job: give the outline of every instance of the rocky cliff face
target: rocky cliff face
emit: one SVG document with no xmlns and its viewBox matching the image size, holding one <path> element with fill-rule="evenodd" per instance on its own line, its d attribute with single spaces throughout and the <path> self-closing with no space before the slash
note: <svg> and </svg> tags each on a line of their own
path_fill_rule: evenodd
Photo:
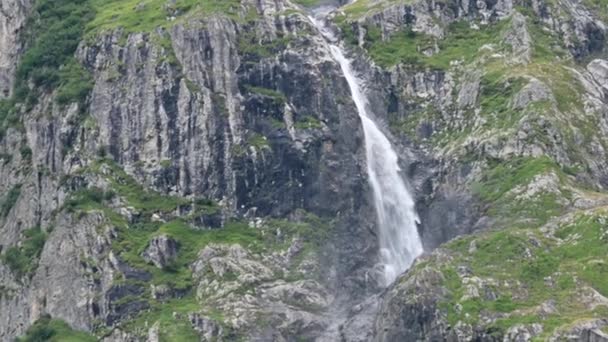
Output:
<svg viewBox="0 0 608 342">
<path fill-rule="evenodd" d="M 362 1 L 345 7 L 333 19 L 356 49 L 362 49 L 377 67 L 366 68 L 364 58 L 361 63 L 376 85 L 372 90 L 392 132 L 413 152 L 431 159 L 410 166 L 410 175 L 416 183 L 422 220 L 421 230 L 429 249 L 460 234 L 489 229 L 495 231 L 452 243 L 424 259 L 383 295 L 372 335 L 377 340 L 556 340 L 574 338 L 587 341 L 604 340 L 605 295 L 601 283 L 590 279 L 599 274 L 593 263 L 606 261 L 592 256 L 595 243 L 605 249 L 603 215 L 606 168 L 605 162 L 606 96 L 603 78 L 605 24 L 605 9 L 586 3 L 455 2 L 451 3 L 419 2 L 404 4 Z"/>
<path fill-rule="evenodd" d="M 0 5 L 0 48 L 3 52 L 0 56 L 0 97 L 4 98 L 11 95 L 15 68 L 24 45 L 20 39 L 20 35 L 24 28 L 32 5 L 30 0 L 17 0 L 15 1 L 3 1 Z"/>
<path fill-rule="evenodd" d="M 312 25 L 292 4 L 235 2 L 227 14 L 194 15 L 176 13 L 175 22 L 153 30 L 140 32 L 140 27 L 90 30 L 73 55 L 91 79 L 90 92 L 85 100 L 60 105 L 51 89 L 24 109 L 15 104 L 10 113 L 19 112 L 23 126 L 7 123 L 3 142 L 3 209 L 2 321 L 0 334 L 7 340 L 22 334 L 28 326 L 44 314 L 68 322 L 73 329 L 90 331 L 109 340 L 136 340 L 152 334 L 136 321 L 155 314 L 161 340 L 191 336 L 232 339 L 241 336 L 263 339 L 319 334 L 327 324 L 323 312 L 339 302 L 378 286 L 365 275 L 375 264 L 374 214 L 370 207 L 361 149 L 362 135 L 347 87 L 320 36 L 312 33 Z M 164 307 L 179 312 L 172 318 L 160 319 Z M 174 321 L 183 326 L 170 331 Z M 136 11 L 159 10 L 143 6 Z M 158 256 L 172 254 L 170 261 Z M 106 9 L 97 8 L 97 17 Z"/>
<path fill-rule="evenodd" d="M 400 151 L 404 172 L 416 193 L 423 240 L 428 254 L 388 290 L 378 288 L 377 226 L 367 182 L 362 129 L 347 85 L 323 38 L 305 16 L 308 10 L 293 1 L 157 1 L 57 2 L 52 13 L 46 0 L 31 3 L 2 1 L 0 15 L 0 90 L 5 98 L 0 104 L 0 191 L 0 337 L 7 340 L 52 331 L 56 337 L 116 341 L 233 340 L 287 341 L 304 340 L 521 340 L 578 337 L 589 342 L 604 339 L 606 321 L 604 191 L 608 183 L 606 156 L 608 63 L 604 58 L 606 9 L 596 2 L 358 1 L 340 8 L 329 19 L 346 44 L 365 83 L 374 113 Z M 69 35 L 64 57 L 51 48 L 66 42 L 52 35 L 37 41 L 48 25 Z M 472 233 L 477 235 L 461 238 L 431 253 L 438 246 L 458 236 Z M 36 64 L 44 56 L 52 56 L 61 63 Z M 66 13 L 88 19 L 66 21 Z"/>
</svg>

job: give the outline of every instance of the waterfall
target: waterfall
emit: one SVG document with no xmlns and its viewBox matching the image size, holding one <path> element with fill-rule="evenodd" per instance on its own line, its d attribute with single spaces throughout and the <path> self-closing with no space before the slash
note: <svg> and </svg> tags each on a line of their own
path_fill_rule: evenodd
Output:
<svg viewBox="0 0 608 342">
<path fill-rule="evenodd" d="M 364 130 L 368 176 L 373 192 L 379 230 L 380 261 L 384 269 L 384 285 L 388 286 L 403 272 L 409 268 L 413 262 L 423 251 L 421 240 L 417 230 L 418 216 L 415 210 L 415 203 L 400 173 L 397 154 L 388 139 L 381 131 L 368 112 L 369 108 L 367 99 L 362 90 L 361 82 L 353 71 L 351 61 L 345 57 L 344 52 L 337 43 L 335 37 L 325 26 L 321 21 L 314 17 L 309 18 L 327 40 L 334 60 L 339 64 L 348 84 Z"/>
</svg>

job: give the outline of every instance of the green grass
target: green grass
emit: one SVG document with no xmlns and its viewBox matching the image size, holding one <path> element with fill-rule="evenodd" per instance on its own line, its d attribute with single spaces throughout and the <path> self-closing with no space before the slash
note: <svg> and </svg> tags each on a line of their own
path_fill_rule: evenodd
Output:
<svg viewBox="0 0 608 342">
<path fill-rule="evenodd" d="M 249 63 L 257 61 L 263 58 L 274 57 L 279 52 L 285 49 L 293 39 L 292 37 L 281 37 L 271 40 L 259 37 L 255 32 L 253 29 L 239 33 L 237 45 L 239 52 L 243 55 L 245 60 Z"/>
<path fill-rule="evenodd" d="M 523 78 L 508 78 L 508 74 L 498 71 L 491 71 L 484 74 L 480 83 L 480 99 L 479 104 L 481 107 L 481 115 L 488 119 L 485 124 L 489 129 L 506 128 L 510 128 L 514 126 L 523 115 L 523 110 L 511 110 L 511 102 L 513 97 L 522 89 L 526 82 Z"/>
<path fill-rule="evenodd" d="M 22 241 L 20 246 L 9 247 L 2 256 L 2 260 L 18 278 L 31 275 L 37 268 L 39 258 L 46 241 L 46 233 L 41 230 L 40 227 L 34 227 L 24 231 L 23 234 L 26 239 Z"/>
<path fill-rule="evenodd" d="M 80 111 L 84 111 L 84 103 L 93 86 L 92 77 L 73 56 L 83 36 L 85 25 L 95 17 L 95 11 L 88 0 L 36 0 L 22 37 L 27 48 L 16 68 L 15 81 L 11 98 L 0 101 L 0 139 L 9 127 L 21 128 L 20 118 L 23 110 L 19 104 L 26 104 L 25 110 L 31 109 L 38 101 L 41 94 L 57 91 L 56 102 L 61 105 L 66 105 L 70 103 L 80 103 Z"/>
<path fill-rule="evenodd" d="M 546 222 L 552 217 L 558 214 L 564 210 L 561 200 L 570 198 L 570 191 L 565 187 L 567 177 L 553 160 L 547 157 L 534 158 L 524 157 L 520 157 L 507 160 L 491 162 L 478 181 L 471 185 L 473 192 L 487 207 L 487 214 L 499 220 L 496 224 L 500 222 L 513 226 L 518 222 L 525 226 L 531 223 L 542 224 Z M 520 198 L 514 193 L 508 193 L 519 186 L 523 187 L 530 183 L 536 176 L 551 173 L 555 174 L 560 184 L 565 186 L 556 189 L 557 193 L 542 191 L 531 196 Z"/>
<path fill-rule="evenodd" d="M 26 101 L 30 103 L 36 103 L 40 89 L 47 91 L 60 88 L 60 103 L 81 101 L 85 98 L 91 86 L 90 76 L 86 76 L 86 72 L 73 57 L 75 51 L 82 37 L 85 25 L 94 17 L 95 13 L 88 0 L 36 0 L 34 7 L 34 13 L 28 22 L 26 33 L 26 39 L 29 47 L 24 54 L 17 68 L 14 95 L 18 102 Z M 84 88 L 76 91 L 76 86 Z M 33 88 L 28 85 L 31 81 Z"/>
<path fill-rule="evenodd" d="M 365 38 L 365 48 L 374 61 L 382 67 L 389 67 L 399 64 L 404 64 L 415 68 L 448 69 L 452 61 L 461 61 L 465 63 L 471 63 L 479 54 L 479 50 L 483 44 L 499 43 L 500 34 L 509 21 L 505 20 L 484 26 L 479 29 L 472 29 L 468 21 L 457 21 L 450 24 L 446 29 L 446 35 L 444 39 L 440 40 L 409 30 L 402 31 L 395 33 L 389 38 L 383 41 L 378 27 L 366 26 L 367 34 Z M 354 42 L 350 21 L 343 21 L 340 25 L 348 41 Z M 429 57 L 422 52 L 427 49 L 434 50 L 436 43 L 439 51 Z"/>
<path fill-rule="evenodd" d="M 97 338 L 88 333 L 74 330 L 66 323 L 62 320 L 52 319 L 47 315 L 39 319 L 28 329 L 23 337 L 17 338 L 16 342 L 93 342 L 97 341 Z"/>
<path fill-rule="evenodd" d="M 261 134 L 255 133 L 249 137 L 248 142 L 249 146 L 251 146 L 259 150 L 263 150 L 268 149 L 270 148 L 270 144 L 267 138 Z"/>
<path fill-rule="evenodd" d="M 12 98 L 6 99 L 0 99 L 0 139 L 2 139 L 6 134 L 7 129 L 11 127 L 20 128 L 23 132 L 23 126 L 20 120 L 20 111 L 16 104 L 16 100 L 14 96 Z"/>
<path fill-rule="evenodd" d="M 188 320 L 188 314 L 192 312 L 201 312 L 201 306 L 192 295 L 184 298 L 171 300 L 167 302 L 159 303 L 153 303 L 149 311 L 143 313 L 133 320 L 123 325 L 124 330 L 147 335 L 147 330 L 146 325 L 150 325 L 158 322 L 161 341 L 187 342 L 200 340 L 198 333 L 193 329 L 192 325 Z"/>
<path fill-rule="evenodd" d="M 360 18 L 365 15 L 370 15 L 383 9 L 395 4 L 402 3 L 411 3 L 413 0 L 379 0 L 381 1 L 373 0 L 358 0 L 342 7 L 341 9 L 349 20 L 354 20 Z"/>
<path fill-rule="evenodd" d="M 323 126 L 321 122 L 316 118 L 312 116 L 308 115 L 302 117 L 298 117 L 298 118 L 294 125 L 296 129 L 319 129 L 323 128 Z"/>
<path fill-rule="evenodd" d="M 30 147 L 26 145 L 23 145 L 19 150 L 22 160 L 24 160 L 26 162 L 31 163 L 32 157 L 32 151 Z"/>
<path fill-rule="evenodd" d="M 306 7 L 314 7 L 319 4 L 320 0 L 294 0 L 293 2 L 299 5 Z"/>
<path fill-rule="evenodd" d="M 190 266 L 204 247 L 213 243 L 224 245 L 238 244 L 255 255 L 288 249 L 294 236 L 300 236 L 304 244 L 304 254 L 317 250 L 326 240 L 330 232 L 329 223 L 311 214 L 302 213 L 300 221 L 270 220 L 260 227 L 251 228 L 246 222 L 228 221 L 221 229 L 204 229 L 193 227 L 189 221 L 193 212 L 215 213 L 220 209 L 213 201 L 202 199 L 192 200 L 164 195 L 145 189 L 113 162 L 103 160 L 81 172 L 92 176 L 103 177 L 110 186 L 108 190 L 91 187 L 76 191 L 64 207 L 75 214 L 91 211 L 103 213 L 116 234 L 111 247 L 116 256 L 131 266 L 148 272 L 153 278 L 148 281 L 135 281 L 139 285 L 147 288 L 151 285 L 165 285 L 184 294 L 182 298 L 159 301 L 153 299 L 148 291 L 140 296 L 126 298 L 122 301 L 145 300 L 151 305 L 150 309 L 120 324 L 128 331 L 145 334 L 144 322 L 159 322 L 162 337 L 172 341 L 192 341 L 196 335 L 187 319 L 187 313 L 209 309 L 204 302 L 199 302 L 194 293 L 195 284 Z M 177 257 L 170 265 L 161 269 L 147 262 L 141 255 L 153 238 L 160 235 L 167 235 L 176 241 L 179 247 Z M 127 221 L 112 204 L 118 201 L 136 209 L 138 213 L 132 221 Z M 152 221 L 151 213 L 161 213 L 167 222 Z M 237 274 L 225 274 L 219 281 L 236 280 Z M 255 289 L 249 284 L 236 290 L 239 294 Z M 295 271 L 285 275 L 286 279 L 299 279 L 300 275 Z M 117 278 L 116 283 L 133 282 L 133 279 Z M 188 207 L 190 211 L 175 210 L 181 206 Z M 294 263 L 301 262 L 305 256 L 300 256 Z M 184 314 L 173 318 L 173 312 Z"/>
<path fill-rule="evenodd" d="M 594 14 L 601 19 L 604 23 L 608 21 L 608 3 L 604 0 L 585 0 L 582 2 L 589 10 L 590 8 L 590 12 Z"/>
<path fill-rule="evenodd" d="M 560 169 L 554 161 L 548 157 L 533 158 L 525 157 L 521 157 L 497 163 L 484 172 L 483 176 L 479 182 L 473 186 L 474 192 L 485 202 L 492 202 L 496 201 L 502 197 L 509 191 L 520 185 L 528 184 L 537 175 L 553 171 L 560 175 Z"/>
<path fill-rule="evenodd" d="M 90 73 L 76 61 L 74 59 L 70 59 L 66 64 L 59 72 L 60 82 L 57 93 L 56 98 L 57 103 L 64 105 L 74 102 L 84 103 L 87 97 L 92 90 L 94 85 L 93 83 L 93 79 Z"/>
<path fill-rule="evenodd" d="M 189 204 L 193 202 L 183 198 L 161 194 L 155 191 L 147 190 L 115 163 L 107 160 L 99 164 L 94 167 L 94 172 L 100 172 L 100 167 L 105 166 L 109 172 L 104 174 L 110 183 L 112 190 L 126 201 L 128 205 L 134 208 L 145 216 L 148 216 L 156 212 L 171 213 L 181 206 Z M 213 206 L 212 202 L 209 206 Z"/>
<path fill-rule="evenodd" d="M 216 14 L 223 14 L 237 19 L 240 8 L 240 0 L 178 0 L 170 5 L 164 0 L 90 0 L 97 13 L 94 19 L 87 26 L 87 32 L 91 35 L 106 31 L 110 31 L 120 28 L 124 33 L 141 32 L 150 32 L 160 27 L 169 27 L 190 16 L 203 17 Z M 174 16 L 177 20 L 171 19 Z"/>
<path fill-rule="evenodd" d="M 71 197 L 65 202 L 64 206 L 69 212 L 73 212 L 77 210 L 91 210 L 102 207 L 103 202 L 111 199 L 116 194 L 111 191 L 107 191 L 107 192 L 102 189 L 95 187 L 81 189 L 72 193 Z"/>
<path fill-rule="evenodd" d="M 271 99 L 277 104 L 282 104 L 288 101 L 286 97 L 282 92 L 272 89 L 260 87 L 253 87 L 249 86 L 245 88 L 251 93 L 260 95 Z"/>
<path fill-rule="evenodd" d="M 460 238 L 446 245 L 452 256 L 441 264 L 441 270 L 444 276 L 443 284 L 449 293 L 439 304 L 447 312 L 449 321 L 452 326 L 460 321 L 482 325 L 498 334 L 503 333 L 516 323 L 540 323 L 544 328 L 540 341 L 549 336 L 557 329 L 580 320 L 600 317 L 601 313 L 608 310 L 606 306 L 591 310 L 581 302 L 577 290 L 588 285 L 606 297 L 608 289 L 605 281 L 608 277 L 608 255 L 608 237 L 604 232 L 608 213 L 605 208 L 592 212 L 578 215 L 571 219 L 559 224 L 554 236 L 548 236 L 536 228 L 522 229 L 509 229 Z M 481 297 L 464 300 L 465 288 L 456 269 L 464 266 L 469 267 L 473 275 L 485 279 L 494 279 L 491 289 L 497 296 L 496 300 L 485 299 L 480 288 Z M 555 301 L 558 313 L 544 318 L 526 311 L 548 300 Z M 510 316 L 488 323 L 479 322 L 480 312 L 493 313 L 510 313 Z M 469 254 L 469 245 L 475 240 L 476 250 Z M 439 267 L 431 261 L 423 267 Z M 463 309 L 459 312 L 455 308 L 457 303 Z M 548 276 L 552 279 L 553 285 L 547 283 Z"/>
</svg>

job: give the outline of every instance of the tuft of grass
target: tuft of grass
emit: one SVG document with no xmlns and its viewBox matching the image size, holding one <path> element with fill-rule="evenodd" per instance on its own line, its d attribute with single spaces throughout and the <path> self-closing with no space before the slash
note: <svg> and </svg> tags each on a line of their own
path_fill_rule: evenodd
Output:
<svg viewBox="0 0 608 342">
<path fill-rule="evenodd" d="M 267 88 L 259 87 L 254 87 L 250 86 L 246 88 L 250 93 L 252 93 L 257 94 L 271 99 L 277 104 L 282 104 L 288 101 L 286 97 L 282 92 Z"/>
<path fill-rule="evenodd" d="M 87 97 L 92 90 L 94 85 L 92 76 L 83 66 L 74 59 L 70 59 L 66 64 L 59 72 L 60 81 L 56 97 L 57 104 L 66 105 L 73 102 L 84 103 Z"/>
<path fill-rule="evenodd" d="M 21 193 L 21 184 L 17 184 L 12 187 L 6 195 L 0 207 L 0 218 L 6 218 L 16 203 Z"/>
<path fill-rule="evenodd" d="M 485 125 L 489 128 L 493 129 L 500 128 L 508 128 L 512 127 L 516 124 L 523 114 L 521 110 L 515 111 L 511 109 L 511 99 L 525 86 L 525 79 L 516 77 L 514 78 L 506 78 L 504 72 L 491 70 L 483 75 L 480 84 L 480 105 L 482 110 L 482 114 L 487 120 Z"/>
<path fill-rule="evenodd" d="M 146 216 L 156 212 L 160 212 L 169 213 L 174 211 L 180 206 L 189 204 L 192 201 L 174 196 L 163 195 L 155 191 L 147 190 L 115 163 L 107 161 L 98 165 L 97 170 L 103 165 L 108 167 L 110 172 L 105 177 L 110 181 L 112 189 L 131 206 Z"/>
<path fill-rule="evenodd" d="M 453 257 L 440 268 L 444 276 L 443 285 L 449 293 L 439 305 L 447 312 L 449 322 L 452 326 L 461 321 L 485 326 L 486 331 L 501 336 L 513 325 L 521 323 L 529 324 L 536 323 L 543 325 L 543 333 L 538 340 L 543 340 L 558 329 L 580 320 L 596 318 L 608 309 L 604 305 L 593 310 L 581 303 L 579 291 L 585 286 L 591 287 L 604 296 L 608 293 L 605 280 L 608 276 L 608 257 L 605 252 L 608 247 L 608 238 L 605 232 L 605 223 L 608 219 L 608 212 L 604 208 L 578 215 L 559 224 L 552 237 L 536 228 L 521 229 L 517 227 L 458 239 L 445 245 Z M 458 267 L 468 267 L 473 275 L 482 279 L 493 279 L 489 288 L 495 295 L 495 299 L 483 295 L 483 289 L 479 289 L 481 297 L 464 300 L 465 287 L 457 271 Z M 542 317 L 534 312 L 534 308 L 549 300 L 553 301 L 560 313 Z M 499 317 L 496 321 L 484 323 L 480 321 L 482 313 Z M 468 247 L 474 239 L 477 248 L 471 253 Z M 505 312 L 510 315 L 501 317 Z"/>
<path fill-rule="evenodd" d="M 69 199 L 65 202 L 64 206 L 69 212 L 73 212 L 77 210 L 90 210 L 102 207 L 102 205 L 105 200 L 110 200 L 114 196 L 114 192 L 108 190 L 107 192 L 100 188 L 96 187 L 81 189 L 73 193 Z"/>
<path fill-rule="evenodd" d="M 316 118 L 312 116 L 308 115 L 302 117 L 298 117 L 298 120 L 294 123 L 295 128 L 300 129 L 321 129 L 323 126 L 320 121 Z"/>
<path fill-rule="evenodd" d="M 480 48 L 485 44 L 495 44 L 500 42 L 500 34 L 507 24 L 508 20 L 486 25 L 478 29 L 471 28 L 468 21 L 463 20 L 451 23 L 446 29 L 446 37 L 441 40 L 408 29 L 395 33 L 384 41 L 379 28 L 372 26 L 363 27 L 367 30 L 364 47 L 375 62 L 382 67 L 390 67 L 400 63 L 416 68 L 427 68 L 443 70 L 447 69 L 453 61 L 461 61 L 465 63 L 470 63 L 478 56 Z M 347 37 L 352 35 L 352 28 L 350 21 L 344 21 L 340 24 Z M 424 53 L 425 49 L 432 51 L 432 55 L 428 56 Z M 438 52 L 433 51 L 437 48 Z"/>
<path fill-rule="evenodd" d="M 40 90 L 48 91 L 60 88 L 60 102 L 65 103 L 83 100 L 90 88 L 90 78 L 83 75 L 86 73 L 73 57 L 75 51 L 82 37 L 86 23 L 94 18 L 95 12 L 88 0 L 36 0 L 32 14 L 27 26 L 26 40 L 29 47 L 24 54 L 16 71 L 16 78 L 14 95 L 17 102 L 25 101 L 31 104 L 36 102 Z M 83 86 L 83 89 L 77 91 L 75 86 Z"/>
<path fill-rule="evenodd" d="M 253 29 L 249 31 L 244 31 L 239 33 L 237 45 L 239 51 L 247 62 L 252 62 L 257 61 L 263 58 L 274 57 L 279 52 L 285 49 L 293 39 L 292 37 L 280 37 L 272 40 L 260 39 Z"/>
<path fill-rule="evenodd" d="M 68 324 L 61 320 L 53 319 L 48 314 L 39 319 L 28 329 L 23 337 L 17 338 L 16 342 L 40 342 L 44 341 L 51 342 L 94 342 L 98 340 L 96 337 L 86 332 L 77 331 L 71 328 Z"/>
<path fill-rule="evenodd" d="M 484 202 L 493 202 L 501 198 L 509 191 L 519 185 L 523 185 L 528 183 L 537 175 L 551 171 L 560 172 L 560 169 L 554 161 L 548 157 L 533 158 L 525 157 L 520 157 L 493 165 L 484 174 L 480 181 L 474 185 L 474 191 Z"/>
<path fill-rule="evenodd" d="M 248 142 L 249 146 L 251 146 L 259 150 L 269 149 L 270 145 L 267 138 L 261 134 L 255 133 L 249 137 Z"/>
<path fill-rule="evenodd" d="M 521 221 L 524 227 L 532 222 L 543 224 L 550 218 L 559 214 L 563 210 L 562 199 L 570 196 L 570 192 L 565 188 L 559 188 L 559 193 L 547 192 L 541 192 L 528 197 L 519 198 L 516 194 L 508 192 L 518 187 L 528 185 L 536 176 L 551 173 L 555 174 L 561 184 L 566 182 L 566 176 L 556 162 L 548 157 L 533 158 L 529 157 L 517 157 L 503 161 L 492 161 L 479 180 L 472 185 L 473 192 L 487 207 L 487 214 L 506 222 L 505 224 L 512 226 Z"/>
<path fill-rule="evenodd" d="M 391 5 L 410 2 L 412 0 L 383 0 L 379 1 L 367 0 L 358 0 L 342 7 L 343 13 L 344 11 L 346 17 L 350 20 L 358 19 L 364 15 L 369 15 L 376 12 L 381 10 Z"/>
<path fill-rule="evenodd" d="M 179 0 L 169 3 L 163 0 L 90 0 L 97 13 L 94 19 L 87 26 L 87 31 L 90 36 L 101 32 L 122 29 L 125 34 L 136 32 L 150 32 L 161 27 L 166 28 L 172 26 L 181 19 L 196 15 L 197 17 L 218 14 L 226 15 L 238 19 L 240 7 L 240 0 Z"/>
<path fill-rule="evenodd" d="M 293 2 L 301 6 L 302 6 L 310 8 L 317 6 L 318 4 L 319 6 L 320 0 L 294 0 Z"/>
<path fill-rule="evenodd" d="M 41 230 L 40 227 L 33 227 L 23 232 L 25 239 L 20 246 L 10 247 L 2 256 L 2 260 L 18 278 L 31 275 L 37 268 L 40 255 L 44 247 L 46 240 L 46 233 Z"/>
</svg>

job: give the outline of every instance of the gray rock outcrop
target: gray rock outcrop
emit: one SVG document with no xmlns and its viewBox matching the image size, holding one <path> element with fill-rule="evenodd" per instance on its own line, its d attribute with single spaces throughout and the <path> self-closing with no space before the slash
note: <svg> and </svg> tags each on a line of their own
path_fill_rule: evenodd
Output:
<svg viewBox="0 0 608 342">
<path fill-rule="evenodd" d="M 162 269 L 170 265 L 174 261 L 175 261 L 178 255 L 179 246 L 177 241 L 166 235 L 161 235 L 156 237 L 155 237 L 149 242 L 148 247 L 143 251 L 142 257 L 147 261 L 154 264 L 157 267 Z"/>
<path fill-rule="evenodd" d="M 12 93 L 12 88 L 17 64 L 20 56 L 23 50 L 22 33 L 32 5 L 32 1 L 28 0 L 9 0 L 0 2 L 0 52 L 0 83 L 0 98 L 4 98 L 9 97 Z"/>
</svg>

